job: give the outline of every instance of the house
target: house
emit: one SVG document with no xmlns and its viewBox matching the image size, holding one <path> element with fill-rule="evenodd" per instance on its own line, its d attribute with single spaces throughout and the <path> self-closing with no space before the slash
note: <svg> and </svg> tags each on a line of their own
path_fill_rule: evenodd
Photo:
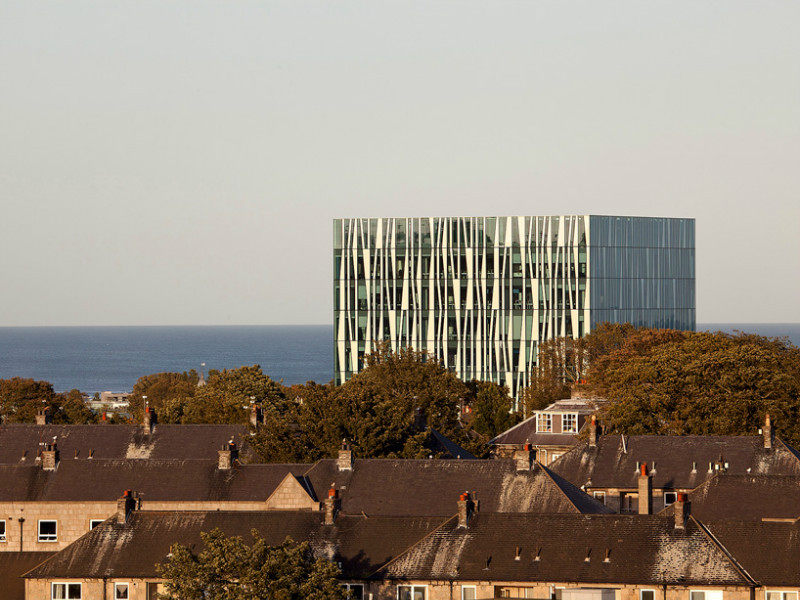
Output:
<svg viewBox="0 0 800 600">
<path fill-rule="evenodd" d="M 582 441 L 566 453 L 551 467 L 553 471 L 582 489 L 617 512 L 657 512 L 673 503 L 680 492 L 690 492 L 717 474 L 738 475 L 781 475 L 800 476 L 800 454 L 790 446 L 773 435 L 768 415 L 761 435 L 745 436 L 732 436 L 602 435 L 590 433 L 586 441 Z M 639 499 L 645 494 L 652 495 L 650 502 L 641 506 Z"/>
<path fill-rule="evenodd" d="M 559 400 L 540 410 L 534 411 L 532 416 L 490 440 L 491 454 L 498 457 L 510 457 L 515 450 L 529 447 L 536 452 L 536 459 L 544 465 L 551 464 L 577 443 L 579 434 L 590 420 L 591 416 L 601 408 L 605 400 L 598 398 L 587 399 L 580 397 L 574 397 L 567 399 Z"/>
</svg>

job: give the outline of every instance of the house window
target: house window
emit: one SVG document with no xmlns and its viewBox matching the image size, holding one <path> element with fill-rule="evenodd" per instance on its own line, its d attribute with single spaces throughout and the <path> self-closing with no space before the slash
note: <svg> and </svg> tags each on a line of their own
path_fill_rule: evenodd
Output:
<svg viewBox="0 0 800 600">
<path fill-rule="evenodd" d="M 690 600 L 723 600 L 723 594 L 722 590 L 691 590 L 690 593 Z"/>
<path fill-rule="evenodd" d="M 461 600 L 476 600 L 476 586 L 465 586 L 461 585 Z"/>
<path fill-rule="evenodd" d="M 51 588 L 51 600 L 81 600 L 82 596 L 82 583 L 52 583 Z"/>
<path fill-rule="evenodd" d="M 129 583 L 115 583 L 114 594 L 114 600 L 129 600 Z"/>
<path fill-rule="evenodd" d="M 38 542 L 57 542 L 57 521 L 53 520 L 38 520 Z"/>
<path fill-rule="evenodd" d="M 664 506 L 667 507 L 676 502 L 677 498 L 677 493 L 675 492 L 664 492 Z"/>
<path fill-rule="evenodd" d="M 552 432 L 552 415 L 548 414 L 537 414 L 537 432 Z"/>
<path fill-rule="evenodd" d="M 594 493 L 593 491 L 593 496 L 596 500 L 604 505 L 605 505 L 606 493 L 603 491 L 595 491 Z"/>
<path fill-rule="evenodd" d="M 558 459 L 564 454 L 561 453 L 552 453 L 549 462 L 552 463 L 556 461 Z"/>
<path fill-rule="evenodd" d="M 565 433 L 578 433 L 577 424 L 577 414 L 566 414 L 562 416 L 562 431 Z"/>
<path fill-rule="evenodd" d="M 341 585 L 346 589 L 347 593 L 347 597 L 352 600 L 363 600 L 364 594 L 363 584 L 351 583 L 345 583 Z"/>
<path fill-rule="evenodd" d="M 636 513 L 638 509 L 638 493 L 622 493 L 620 496 L 620 513 Z M 714 600 L 716 599 L 691 598 L 691 600 Z"/>
<path fill-rule="evenodd" d="M 4 542 L 7 541 L 6 538 L 6 521 L 4 520 L 0 520 L 0 542 Z"/>
<path fill-rule="evenodd" d="M 766 591 L 765 600 L 798 600 L 798 591 Z"/>
<path fill-rule="evenodd" d="M 91 519 L 90 522 L 90 530 L 94 529 L 96 527 L 104 522 L 104 519 Z"/>
<path fill-rule="evenodd" d="M 398 600 L 426 600 L 426 585 L 399 585 L 397 588 L 397 596 Z"/>
<path fill-rule="evenodd" d="M 655 600 L 655 590 L 649 589 L 644 589 L 640 590 L 640 600 Z"/>
</svg>

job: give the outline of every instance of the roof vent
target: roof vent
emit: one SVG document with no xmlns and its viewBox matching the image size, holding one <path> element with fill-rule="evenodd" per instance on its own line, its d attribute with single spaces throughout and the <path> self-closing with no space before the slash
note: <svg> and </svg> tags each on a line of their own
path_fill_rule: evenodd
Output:
<svg viewBox="0 0 800 600">
<path fill-rule="evenodd" d="M 605 554 L 605 556 L 603 560 L 604 563 L 609 563 L 610 561 L 610 555 L 611 551 L 610 548 L 607 548 Z"/>
<path fill-rule="evenodd" d="M 521 548 L 518 546 L 516 546 L 515 551 L 515 556 L 514 560 L 516 561 L 520 561 L 521 559 Z"/>
</svg>

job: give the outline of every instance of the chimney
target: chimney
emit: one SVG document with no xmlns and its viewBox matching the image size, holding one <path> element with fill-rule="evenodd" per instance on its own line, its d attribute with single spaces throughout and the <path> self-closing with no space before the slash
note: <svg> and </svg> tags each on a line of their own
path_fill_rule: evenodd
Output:
<svg viewBox="0 0 800 600">
<path fill-rule="evenodd" d="M 328 495 L 324 502 L 324 525 L 332 525 L 335 523 L 336 515 L 338 511 L 338 492 L 335 488 L 330 488 Z"/>
<path fill-rule="evenodd" d="M 123 496 L 117 500 L 117 506 L 116 517 L 117 523 L 124 525 L 127 520 L 128 514 L 136 508 L 136 502 L 132 492 L 129 488 L 123 491 Z"/>
<path fill-rule="evenodd" d="M 224 448 L 218 451 L 218 470 L 230 470 L 234 461 L 238 458 L 238 449 L 233 439 L 231 439 Z"/>
<path fill-rule="evenodd" d="M 253 403 L 250 408 L 249 420 L 250 424 L 253 428 L 258 428 L 261 422 L 260 405 L 255 403 Z"/>
<path fill-rule="evenodd" d="M 155 411 L 146 403 L 143 418 L 142 426 L 144 431 L 148 434 L 152 432 L 156 419 Z"/>
<path fill-rule="evenodd" d="M 45 407 L 38 410 L 36 416 L 36 425 L 45 425 L 50 423 L 50 412 L 48 407 Z"/>
<path fill-rule="evenodd" d="M 638 514 L 652 514 L 652 479 L 647 470 L 647 463 L 642 463 L 640 466 L 640 473 L 638 477 Z"/>
<path fill-rule="evenodd" d="M 471 499 L 469 492 L 461 494 L 458 501 L 458 527 L 466 528 L 474 506 L 474 504 Z"/>
<path fill-rule="evenodd" d="M 677 494 L 677 501 L 672 505 L 674 508 L 674 527 L 677 529 L 684 529 L 686 520 L 689 514 L 689 504 L 687 500 L 687 495 L 684 491 Z"/>
<path fill-rule="evenodd" d="M 769 413 L 766 413 L 765 418 L 764 426 L 762 431 L 763 433 L 763 447 L 766 449 L 772 449 L 772 429 L 770 417 Z"/>
<path fill-rule="evenodd" d="M 597 443 L 597 422 L 596 415 L 592 415 L 589 426 L 589 447 L 596 447 Z"/>
<path fill-rule="evenodd" d="M 43 470 L 48 471 L 55 471 L 59 458 L 59 454 L 56 442 L 45 444 L 45 448 L 42 453 L 42 461 L 41 465 Z"/>
<path fill-rule="evenodd" d="M 531 471 L 533 464 L 533 455 L 530 444 L 526 443 L 523 449 L 517 449 L 514 453 L 514 458 L 517 472 L 526 471 Z"/>
<path fill-rule="evenodd" d="M 337 467 L 339 471 L 348 471 L 352 470 L 353 459 L 352 456 L 352 451 L 346 439 L 343 439 L 341 448 L 338 453 Z"/>
<path fill-rule="evenodd" d="M 426 431 L 427 425 L 424 414 L 422 408 L 418 407 L 414 409 L 413 427 L 415 431 L 419 432 Z"/>
</svg>

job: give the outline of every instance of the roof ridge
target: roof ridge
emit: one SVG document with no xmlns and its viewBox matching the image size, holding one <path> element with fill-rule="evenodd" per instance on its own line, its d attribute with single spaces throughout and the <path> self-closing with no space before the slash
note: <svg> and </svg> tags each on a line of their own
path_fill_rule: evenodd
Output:
<svg viewBox="0 0 800 600">
<path fill-rule="evenodd" d="M 404 550 L 392 558 L 369 574 L 368 577 L 371 577 L 410 552 L 410 551 L 435 534 L 446 525 L 458 517 L 456 513 L 450 517 L 445 519 L 442 523 L 433 530 L 421 538 Z"/>
<path fill-rule="evenodd" d="M 579 514 L 583 514 L 582 512 L 575 503 L 561 486 L 550 471 L 542 464 L 537 460 L 535 464 L 539 465 L 550 480 L 562 494 L 577 512 Z M 571 482 L 567 482 L 572 486 Z"/>
<path fill-rule="evenodd" d="M 499 434 L 487 442 L 487 445 L 491 444 L 501 437 L 513 431 L 524 424 L 536 417 L 536 414 L 533 414 L 532 416 L 525 419 L 510 428 Z"/>
<path fill-rule="evenodd" d="M 705 525 L 690 513 L 689 517 L 698 527 L 726 557 L 729 562 L 733 565 L 736 570 L 748 580 L 755 585 L 760 585 L 739 563 L 732 554 L 716 537 Z"/>
</svg>

